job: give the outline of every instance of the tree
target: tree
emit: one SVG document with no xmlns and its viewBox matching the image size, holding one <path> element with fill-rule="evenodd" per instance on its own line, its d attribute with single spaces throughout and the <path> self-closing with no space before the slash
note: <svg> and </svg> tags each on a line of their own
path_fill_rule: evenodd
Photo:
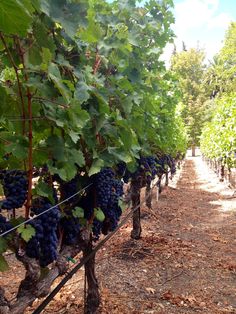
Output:
<svg viewBox="0 0 236 314">
<path fill-rule="evenodd" d="M 184 41 L 182 41 L 182 51 L 187 51 L 187 49 L 186 45 Z"/>
<path fill-rule="evenodd" d="M 226 33 L 225 38 L 224 44 L 222 48 L 219 52 L 213 59 L 213 61 L 208 68 L 205 74 L 204 80 L 206 88 L 206 93 L 209 97 L 213 98 L 217 96 L 221 96 L 223 93 L 235 91 L 236 87 L 236 22 L 232 22 L 229 27 Z"/>
<path fill-rule="evenodd" d="M 180 87 L 182 91 L 182 101 L 183 105 L 182 116 L 184 120 L 187 127 L 189 139 L 189 145 L 195 146 L 199 144 L 199 140 L 204 119 L 204 103 L 205 97 L 203 92 L 202 81 L 203 76 L 205 69 L 204 60 L 205 56 L 203 51 L 200 49 L 196 49 L 192 48 L 187 51 L 183 51 L 172 56 L 171 61 L 171 68 L 173 72 L 175 72 L 179 80 Z"/>
</svg>

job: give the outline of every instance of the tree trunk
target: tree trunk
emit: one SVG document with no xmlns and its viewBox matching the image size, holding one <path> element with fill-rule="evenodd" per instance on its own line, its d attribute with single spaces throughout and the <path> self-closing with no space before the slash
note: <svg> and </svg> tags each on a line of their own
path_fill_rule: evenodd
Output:
<svg viewBox="0 0 236 314">
<path fill-rule="evenodd" d="M 55 279 L 59 276 L 66 273 L 69 267 L 67 257 L 71 256 L 72 258 L 78 254 L 81 250 L 79 246 L 69 247 L 65 246 L 62 250 L 59 256 L 57 263 L 53 265 L 46 276 L 40 280 L 41 281 L 36 282 L 38 276 L 39 276 L 37 263 L 34 259 L 30 259 L 25 256 L 21 257 L 17 256 L 17 257 L 25 266 L 27 271 L 26 273 L 26 277 L 21 283 L 19 287 L 16 300 L 8 301 L 7 300 L 4 295 L 4 291 L 0 286 L 0 314 L 23 314 L 26 308 L 34 302 L 36 298 L 45 297 L 50 291 L 51 286 Z M 29 278 L 32 278 L 34 285 L 29 284 Z"/>
<path fill-rule="evenodd" d="M 149 183 L 147 183 L 146 188 L 145 195 L 146 201 L 146 205 L 148 208 L 152 208 L 152 197 L 151 188 L 151 184 Z"/>
<path fill-rule="evenodd" d="M 95 255 L 93 255 L 88 261 L 85 265 L 85 280 L 87 280 L 87 286 L 88 286 L 87 290 L 87 294 L 85 306 L 85 313 L 88 314 L 96 314 L 100 303 L 100 299 L 98 287 L 98 283 L 95 274 Z M 92 251 L 92 242 L 90 241 L 88 245 L 86 247 L 83 252 L 84 257 L 88 256 Z"/>
<path fill-rule="evenodd" d="M 169 182 L 168 172 L 168 168 L 165 173 L 165 186 L 168 186 Z"/>
<path fill-rule="evenodd" d="M 142 178 L 136 178 L 131 180 L 131 191 L 132 209 L 135 210 L 133 214 L 133 229 L 131 232 L 131 238 L 136 239 L 140 239 L 141 235 L 141 231 L 142 231 L 141 227 L 140 212 L 140 195 L 141 185 L 140 180 Z"/>
<path fill-rule="evenodd" d="M 162 176 L 162 175 L 158 177 L 158 180 L 156 184 L 157 189 L 156 196 L 156 201 L 160 200 L 159 199 L 159 196 L 162 190 L 161 184 Z"/>
<path fill-rule="evenodd" d="M 221 165 L 220 170 L 220 182 L 223 182 L 224 181 L 225 173 L 224 169 L 224 165 Z"/>
<path fill-rule="evenodd" d="M 196 149 L 195 145 L 192 145 L 191 150 L 192 148 L 192 157 L 195 157 L 196 155 Z"/>
</svg>

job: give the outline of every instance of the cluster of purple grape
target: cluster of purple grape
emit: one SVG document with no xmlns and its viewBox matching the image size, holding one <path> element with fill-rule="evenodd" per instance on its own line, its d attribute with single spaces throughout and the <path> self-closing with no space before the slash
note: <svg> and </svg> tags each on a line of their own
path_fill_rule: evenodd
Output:
<svg viewBox="0 0 236 314">
<path fill-rule="evenodd" d="M 176 162 L 174 158 L 170 155 L 164 154 L 166 155 L 162 155 L 158 160 L 159 165 L 160 163 L 160 174 L 162 174 L 166 172 L 166 169 L 170 168 L 170 171 L 172 175 L 176 172 Z"/>
<path fill-rule="evenodd" d="M 60 220 L 60 227 L 63 232 L 63 243 L 67 245 L 72 245 L 76 243 L 80 232 L 80 227 L 79 219 L 73 216 L 71 209 L 67 210 L 66 210 L 65 214 Z M 72 203 L 76 202 L 77 198 L 77 196 L 71 197 L 73 195 L 77 193 L 78 191 L 78 177 L 77 175 L 71 180 L 67 182 L 63 181 L 58 175 L 54 175 L 53 179 L 59 183 L 60 185 L 60 191 L 61 201 L 65 200 L 69 198 L 68 202 L 65 202 L 65 204 Z"/>
<path fill-rule="evenodd" d="M 92 232 L 93 232 L 94 240 L 97 241 L 99 239 L 100 235 L 101 234 L 104 227 L 104 223 L 103 223 L 99 221 L 95 218 L 93 221 Z M 103 233 L 106 234 L 106 232 Z"/>
<path fill-rule="evenodd" d="M 30 224 L 35 228 L 36 234 L 30 240 L 26 245 L 26 253 L 29 257 L 39 259 L 40 265 L 43 267 L 45 267 L 57 259 L 57 249 L 58 241 L 57 232 L 57 228 L 60 217 L 59 207 L 55 206 L 54 208 L 34 219 Z M 37 215 L 50 208 L 53 206 L 47 198 L 41 197 L 34 200 L 34 203 L 31 211 L 33 215 Z"/>
<path fill-rule="evenodd" d="M 139 165 L 140 171 L 144 173 L 146 183 L 150 184 L 153 179 L 154 179 L 158 172 L 158 161 L 156 157 L 150 156 L 146 156 L 148 157 L 141 157 L 139 161 Z"/>
<path fill-rule="evenodd" d="M 166 159 L 165 155 L 162 155 L 156 158 L 157 162 L 157 176 L 160 176 L 164 174 L 166 170 L 167 165 L 166 163 Z"/>
<path fill-rule="evenodd" d="M 70 197 L 78 192 L 78 177 L 77 175 L 72 179 L 71 180 L 66 182 L 61 179 L 58 175 L 54 175 L 52 179 L 56 181 L 60 184 L 60 188 L 61 200 L 65 200 L 69 198 L 70 198 L 68 202 L 70 202 L 71 203 L 76 201 L 77 200 L 77 196 L 75 196 L 71 198 Z"/>
<path fill-rule="evenodd" d="M 27 197 L 28 181 L 25 172 L 20 170 L 7 170 L 5 171 L 1 171 L 0 179 L 3 186 L 4 194 L 6 198 L 1 204 L 1 209 L 5 209 L 9 210 L 22 207 Z"/>
<path fill-rule="evenodd" d="M 96 192 L 96 206 L 102 210 L 105 216 L 105 222 L 100 222 L 95 218 L 93 222 L 93 232 L 95 239 L 98 239 L 101 232 L 106 233 L 115 229 L 117 225 L 122 212 L 122 211 L 119 205 L 119 200 L 123 194 L 123 185 L 122 181 L 116 178 L 115 173 L 111 168 L 104 168 L 97 174 L 93 176 L 93 180 L 94 188 Z"/>
<path fill-rule="evenodd" d="M 63 231 L 63 242 L 64 244 L 71 245 L 76 244 L 81 228 L 80 223 L 78 218 L 74 217 L 73 218 L 72 212 L 71 214 L 63 217 L 62 218 L 60 221 L 60 225 Z"/>
<path fill-rule="evenodd" d="M 77 183 L 78 182 L 77 177 L 76 177 L 71 180 L 63 184 L 63 199 L 66 199 L 70 197 L 75 194 L 78 190 Z M 71 203 L 75 198 L 76 197 L 72 198 L 70 200 Z"/>
<path fill-rule="evenodd" d="M 144 157 L 142 156 L 137 162 L 138 166 L 136 172 L 132 173 L 127 169 L 126 165 L 123 161 L 117 165 L 117 174 L 122 177 L 125 183 L 128 183 L 129 180 L 136 177 L 136 178 L 140 176 L 144 178 L 146 183 L 151 183 L 151 182 L 159 172 L 162 167 L 159 163 L 159 161 L 156 157 L 150 156 Z"/>
<path fill-rule="evenodd" d="M 156 175 L 159 176 L 163 175 L 168 167 L 169 167 L 172 175 L 176 172 L 175 160 L 169 155 L 164 155 L 164 154 L 157 157 L 155 156 L 149 156 L 143 157 L 142 155 L 138 161 L 138 166 L 137 170 L 133 173 L 129 172 L 124 162 L 121 162 L 117 165 L 116 170 L 118 176 L 122 177 L 124 182 L 127 184 L 130 179 L 136 177 L 136 178 L 139 176 L 145 178 L 145 182 L 149 184 L 150 184 L 153 179 L 154 179 Z"/>
<path fill-rule="evenodd" d="M 174 158 L 172 156 L 168 155 L 167 154 L 167 159 L 168 159 L 167 163 L 170 169 L 171 175 L 174 175 L 176 172 L 176 162 Z"/>
<path fill-rule="evenodd" d="M 11 223 L 8 221 L 7 220 L 3 215 L 0 215 L 0 234 L 1 234 L 11 229 L 12 227 Z"/>
</svg>

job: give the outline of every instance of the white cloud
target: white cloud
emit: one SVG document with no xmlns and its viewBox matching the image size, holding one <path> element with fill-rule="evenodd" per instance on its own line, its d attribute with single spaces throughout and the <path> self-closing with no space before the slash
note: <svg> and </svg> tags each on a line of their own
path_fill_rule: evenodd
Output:
<svg viewBox="0 0 236 314">
<path fill-rule="evenodd" d="M 181 2 L 176 4 L 175 9 L 176 24 L 175 27 L 178 30 L 185 31 L 187 26 L 188 30 L 189 29 L 202 26 L 206 24 L 210 18 L 211 19 L 214 15 L 215 11 L 217 10 L 218 4 L 218 0 L 185 0 Z"/>
<path fill-rule="evenodd" d="M 219 0 L 184 0 L 175 4 L 174 16 L 175 14 L 175 25 L 172 27 L 177 37 L 175 41 L 178 50 L 182 50 L 182 42 L 183 40 L 188 48 L 195 47 L 199 44 L 205 49 L 207 58 L 210 59 L 218 52 L 221 47 L 224 34 L 230 23 L 233 19 L 227 12 L 218 12 L 219 4 Z M 173 49 L 172 47 L 168 46 L 164 54 L 164 59 L 167 60 L 170 56 Z"/>
<path fill-rule="evenodd" d="M 224 28 L 226 31 L 226 29 L 231 21 L 232 20 L 230 16 L 226 13 L 220 13 L 220 14 L 215 16 L 210 20 L 208 22 L 208 27 L 211 28 Z"/>
</svg>

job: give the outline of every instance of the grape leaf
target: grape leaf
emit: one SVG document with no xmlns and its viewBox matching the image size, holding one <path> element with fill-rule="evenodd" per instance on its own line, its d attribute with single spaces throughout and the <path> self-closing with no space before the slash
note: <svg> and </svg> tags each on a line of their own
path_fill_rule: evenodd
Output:
<svg viewBox="0 0 236 314">
<path fill-rule="evenodd" d="M 74 211 L 73 209 L 72 212 L 73 216 L 76 218 L 84 218 L 84 209 L 80 207 L 75 207 Z"/>
<path fill-rule="evenodd" d="M 27 242 L 33 237 L 36 233 L 35 229 L 30 225 L 21 225 L 21 226 L 17 228 L 18 233 L 20 234 L 23 239 Z"/>
<path fill-rule="evenodd" d="M 0 254 L 0 271 L 2 272 L 7 271 L 9 270 L 9 266 L 6 260 L 3 255 Z"/>
<path fill-rule="evenodd" d="M 77 1 L 55 0 L 41 0 L 41 10 L 46 14 L 52 18 L 55 22 L 60 23 L 63 28 L 70 37 L 74 38 L 79 25 L 83 25 L 85 26 L 87 22 L 85 18 L 86 18 L 87 1 Z"/>
<path fill-rule="evenodd" d="M 0 254 L 1 254 L 6 251 L 7 247 L 7 241 L 2 237 L 0 237 Z"/>
<path fill-rule="evenodd" d="M 95 218 L 99 221 L 102 222 L 105 220 L 105 216 L 103 212 L 100 208 L 95 208 L 94 211 Z"/>
<path fill-rule="evenodd" d="M 92 165 L 89 170 L 89 176 L 93 176 L 91 175 L 98 173 L 100 171 L 104 164 L 104 161 L 99 159 L 97 159 L 93 161 Z"/>
<path fill-rule="evenodd" d="M 53 197 L 53 191 L 52 187 L 50 187 L 47 183 L 40 181 L 36 186 L 35 190 L 34 191 L 35 194 L 43 197 L 47 197 L 53 205 L 55 202 L 55 201 Z"/>
<path fill-rule="evenodd" d="M 63 97 L 67 104 L 68 102 L 69 104 L 70 96 L 71 96 L 69 91 L 67 87 L 63 84 L 61 77 L 60 72 L 56 64 L 51 63 L 48 68 L 48 73 L 49 77 L 52 81 L 53 82 L 55 87 L 56 87 Z"/>
<path fill-rule="evenodd" d="M 118 204 L 122 211 L 122 212 L 126 211 L 124 210 L 127 209 L 128 206 L 127 203 L 125 203 L 123 199 L 119 199 L 119 200 Z"/>
<path fill-rule="evenodd" d="M 88 92 L 90 89 L 90 88 L 85 82 L 81 81 L 79 81 L 76 86 L 76 90 L 74 96 L 79 102 L 81 104 L 89 99 L 90 96 Z"/>
<path fill-rule="evenodd" d="M 6 34 L 16 34 L 24 36 L 26 34 L 32 20 L 32 18 L 29 13 L 19 1 L 15 0 L 1 0 L 0 3 L 0 31 L 1 31 Z"/>
<path fill-rule="evenodd" d="M 26 141 L 22 141 L 22 142 L 19 141 L 15 143 L 12 143 L 6 147 L 6 152 L 11 153 L 17 158 L 22 159 L 23 159 L 27 158 L 28 154 L 28 150 L 26 145 Z"/>
</svg>

